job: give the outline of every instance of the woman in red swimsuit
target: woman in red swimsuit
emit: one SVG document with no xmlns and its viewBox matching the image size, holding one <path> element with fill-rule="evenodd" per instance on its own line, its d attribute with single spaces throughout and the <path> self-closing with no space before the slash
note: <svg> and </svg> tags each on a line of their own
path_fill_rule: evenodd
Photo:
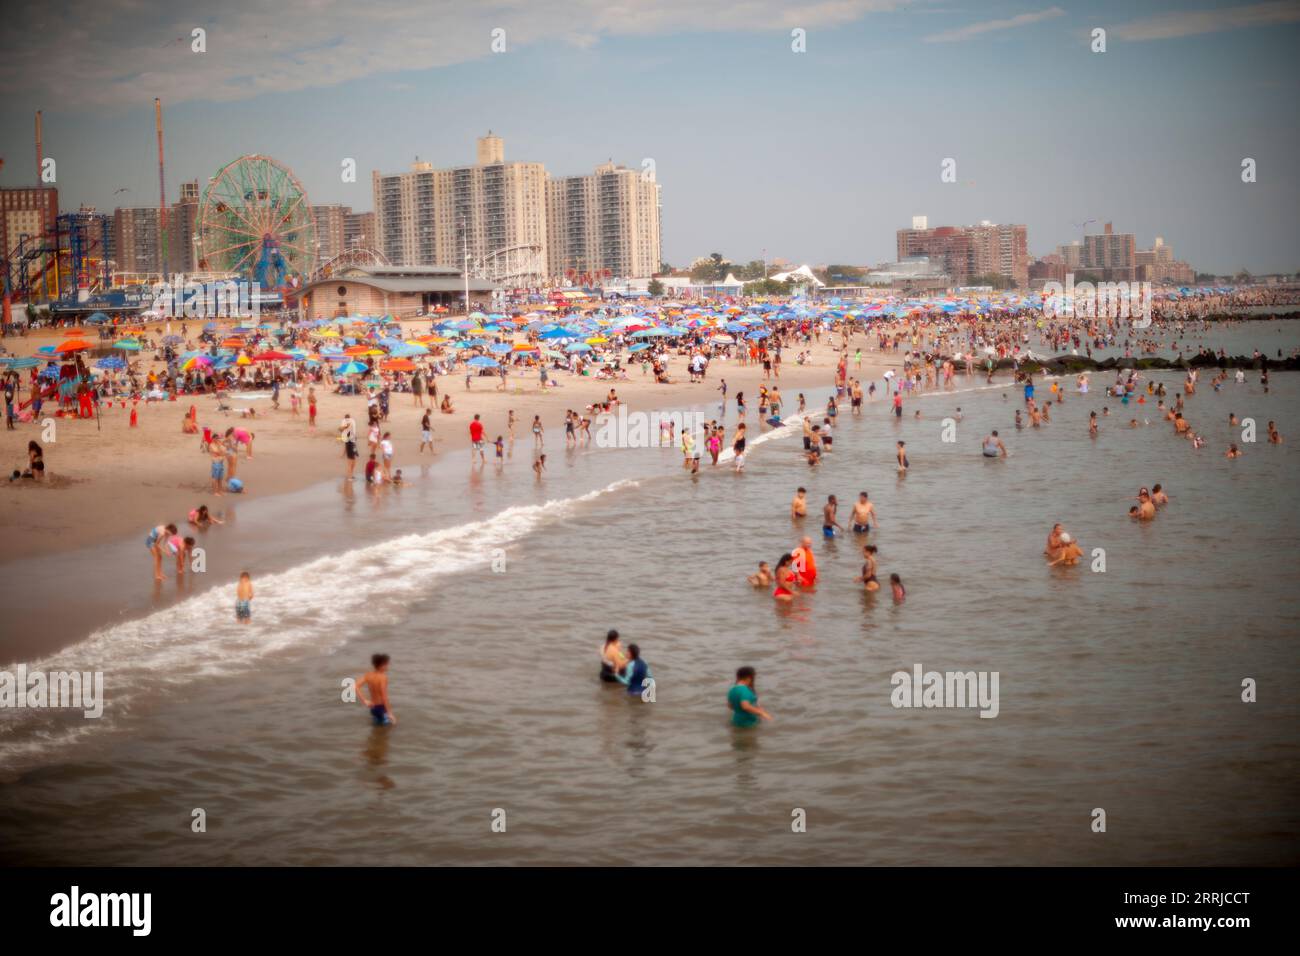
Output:
<svg viewBox="0 0 1300 956">
<path fill-rule="evenodd" d="M 772 596 L 778 600 L 789 601 L 793 599 L 794 593 L 795 576 L 792 569 L 793 557 L 792 553 L 785 553 L 781 557 L 775 570 L 776 585 Z"/>
</svg>

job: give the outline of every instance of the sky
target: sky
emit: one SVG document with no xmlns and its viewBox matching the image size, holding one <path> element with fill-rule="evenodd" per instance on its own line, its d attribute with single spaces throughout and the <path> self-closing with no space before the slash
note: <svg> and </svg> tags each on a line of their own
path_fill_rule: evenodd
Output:
<svg viewBox="0 0 1300 956">
<path fill-rule="evenodd" d="M 1091 4 L 1034 0 L 479 0 L 475 2 L 380 0 L 170 0 L 10 0 L 0 44 L 0 186 L 35 184 L 34 112 L 43 109 L 45 156 L 53 158 L 61 208 L 156 205 L 159 191 L 152 98 L 164 101 L 168 203 L 176 200 L 181 181 L 206 179 L 240 154 L 268 154 L 293 169 L 312 202 L 373 209 L 370 172 L 403 172 L 415 158 L 441 166 L 471 164 L 477 138 L 490 129 L 505 140 L 506 159 L 542 162 L 553 176 L 584 173 L 608 159 L 637 169 L 650 158 L 662 187 L 663 255 L 676 267 L 716 251 L 735 261 L 780 257 L 794 262 L 872 264 L 895 258 L 895 231 L 925 214 L 931 226 L 989 221 L 1027 223 L 1031 253 L 1042 254 L 1111 222 L 1146 249 L 1157 235 L 1201 272 L 1300 271 L 1300 126 L 1296 121 L 1300 2 L 1213 3 L 1202 0 L 1100 0 Z M 955 182 L 940 181 L 945 159 L 955 160 Z M 343 182 L 342 167 L 355 159 L 356 183 Z M 1245 159 L 1254 159 L 1255 182 L 1242 182 Z M 1094 30 L 1105 30 L 1105 52 L 1094 52 Z M 193 50 L 195 29 L 204 30 L 205 51 Z"/>
</svg>

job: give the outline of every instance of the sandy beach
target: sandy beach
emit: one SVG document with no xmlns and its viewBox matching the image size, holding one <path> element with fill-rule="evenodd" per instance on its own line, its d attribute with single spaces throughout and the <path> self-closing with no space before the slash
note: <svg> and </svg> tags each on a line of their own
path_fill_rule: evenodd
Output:
<svg viewBox="0 0 1300 956">
<path fill-rule="evenodd" d="M 130 428 L 131 402 L 102 403 L 99 421 L 55 417 L 55 441 L 44 441 L 36 423 L 0 433 L 0 458 L 7 474 L 26 467 L 26 443 L 33 438 L 44 446 L 48 481 L 6 481 L 0 491 L 0 523 L 13 543 L 5 561 L 48 554 L 113 540 L 171 520 L 181 524 L 190 509 L 204 503 L 219 514 L 223 499 L 211 496 L 207 456 L 200 449 L 199 436 L 182 433 L 181 422 L 194 404 L 200 428 L 245 427 L 254 434 L 253 459 L 239 458 L 236 475 L 246 482 L 245 499 L 291 492 L 346 473 L 337 427 L 344 413 L 358 419 L 363 457 L 357 468 L 359 481 L 364 461 L 365 398 L 338 395 L 318 385 L 318 428 L 309 431 L 305 406 L 295 419 L 286 391 L 276 411 L 268 398 L 244 399 L 237 391 L 229 395 L 230 412 L 220 412 L 214 395 L 181 396 L 174 402 L 139 402 L 137 428 Z M 718 400 L 719 381 L 727 379 L 729 402 L 739 390 L 756 397 L 764 376 L 761 365 L 740 365 L 734 360 L 714 361 L 703 383 L 689 383 L 684 357 L 677 356 L 669 368 L 674 384 L 662 385 L 633 364 L 627 381 L 607 381 L 560 372 L 551 375 L 560 385 L 542 391 L 535 371 L 512 374 L 507 391 L 497 391 L 495 378 L 480 378 L 468 392 L 462 375 L 439 376 L 439 395 L 450 393 L 456 412 L 432 414 L 436 452 L 418 455 L 421 413 L 410 393 L 393 393 L 386 430 L 393 432 L 395 467 L 407 469 L 450 453 L 468 454 L 468 424 L 476 413 L 482 416 L 489 440 L 505 433 L 508 410 L 515 410 L 517 447 L 532 450 L 527 425 L 540 414 L 551 450 L 563 447 L 563 418 L 567 409 L 583 410 L 614 387 L 629 411 L 665 410 Z M 813 360 L 801 366 L 787 358 L 778 381 L 792 408 L 799 390 L 832 384 L 838 352 L 827 338 L 808 347 Z M 65 338 L 65 329 L 47 329 L 3 340 L 11 354 L 30 355 Z M 866 380 L 902 360 L 867 351 L 867 337 L 857 336 L 852 347 L 863 347 L 864 367 L 849 374 Z M 165 367 L 149 353 L 139 353 L 140 371 Z M 427 323 L 406 323 L 404 333 L 426 332 Z M 256 417 L 240 417 L 239 408 L 256 408 Z"/>
</svg>

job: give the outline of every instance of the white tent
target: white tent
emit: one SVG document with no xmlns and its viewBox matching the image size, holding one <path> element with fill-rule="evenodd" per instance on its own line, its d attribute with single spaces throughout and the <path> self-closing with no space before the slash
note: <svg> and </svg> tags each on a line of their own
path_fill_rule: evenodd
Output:
<svg viewBox="0 0 1300 956">
<path fill-rule="evenodd" d="M 772 276 L 774 280 L 782 282 L 792 280 L 797 285 L 813 285 L 817 287 L 823 287 L 824 283 L 818 279 L 807 264 L 803 264 L 797 269 Z"/>
</svg>

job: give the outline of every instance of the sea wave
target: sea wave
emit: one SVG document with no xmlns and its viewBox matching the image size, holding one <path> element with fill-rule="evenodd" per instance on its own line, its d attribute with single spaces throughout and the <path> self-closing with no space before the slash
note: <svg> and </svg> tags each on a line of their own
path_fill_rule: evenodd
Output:
<svg viewBox="0 0 1300 956">
<path fill-rule="evenodd" d="M 508 508 L 488 518 L 422 534 L 412 534 L 320 558 L 256 580 L 252 623 L 243 626 L 235 619 L 236 582 L 219 586 L 148 616 L 99 629 L 82 641 L 51 656 L 25 663 L 27 672 L 104 672 L 104 716 L 86 719 L 79 710 L 0 708 L 0 767 L 82 738 L 130 712 L 133 704 L 148 695 L 178 691 L 193 682 L 245 673 L 269 656 L 309 647 L 327 651 L 343 645 L 355 632 L 360 619 L 369 625 L 402 621 L 412 602 L 425 595 L 439 577 L 490 566 L 497 549 L 505 548 L 547 524 L 564 517 L 585 502 L 640 484 L 636 479 L 624 479 L 576 497 Z"/>
</svg>

